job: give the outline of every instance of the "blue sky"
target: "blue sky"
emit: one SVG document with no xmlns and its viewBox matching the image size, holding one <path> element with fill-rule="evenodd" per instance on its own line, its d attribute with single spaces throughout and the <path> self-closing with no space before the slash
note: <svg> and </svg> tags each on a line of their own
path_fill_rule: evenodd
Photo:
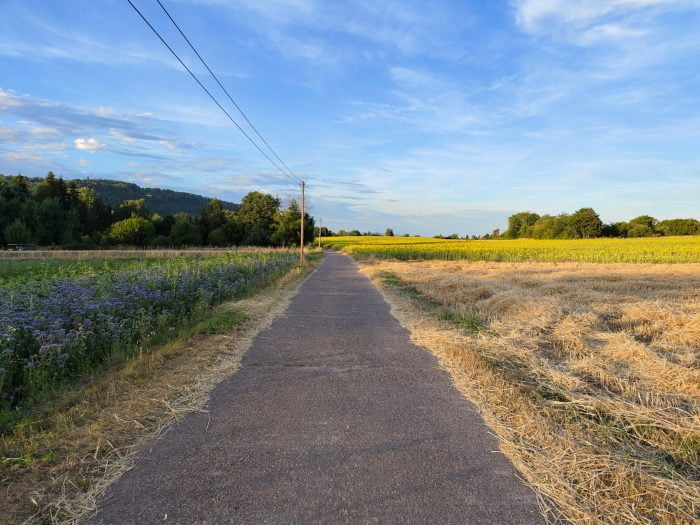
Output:
<svg viewBox="0 0 700 525">
<path fill-rule="evenodd" d="M 660 218 L 700 216 L 700 0 L 537 0 L 491 1 L 163 0 L 165 4 L 254 123 L 290 167 L 308 182 L 312 213 L 331 228 L 393 229 L 398 233 L 483 233 L 504 225 L 508 215 L 521 209 L 553 214 L 592 205 L 606 221 L 628 219 L 647 212 Z M 144 185 L 189 191 L 236 201 L 250 190 L 268 191 L 285 199 L 297 196 L 297 189 L 265 160 L 223 116 L 123 0 L 0 0 L 0 173 L 42 176 L 50 169 L 66 178 L 84 177 L 122 179 Z M 208 85 L 213 84 L 153 0 L 134 0 Z"/>
</svg>

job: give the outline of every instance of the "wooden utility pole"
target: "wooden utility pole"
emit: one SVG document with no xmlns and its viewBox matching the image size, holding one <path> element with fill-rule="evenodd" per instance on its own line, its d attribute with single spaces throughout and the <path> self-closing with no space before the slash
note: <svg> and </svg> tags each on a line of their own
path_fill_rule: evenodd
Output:
<svg viewBox="0 0 700 525">
<path fill-rule="evenodd" d="M 305 182 L 301 180 L 300 184 L 301 188 L 301 219 L 300 223 L 301 227 L 300 236 L 300 264 L 304 264 L 305 260 L 304 245 L 304 226 L 305 204 Z"/>
<path fill-rule="evenodd" d="M 319 229 L 318 244 L 318 248 L 321 249 L 321 245 L 322 229 L 322 218 L 319 218 Z"/>
</svg>

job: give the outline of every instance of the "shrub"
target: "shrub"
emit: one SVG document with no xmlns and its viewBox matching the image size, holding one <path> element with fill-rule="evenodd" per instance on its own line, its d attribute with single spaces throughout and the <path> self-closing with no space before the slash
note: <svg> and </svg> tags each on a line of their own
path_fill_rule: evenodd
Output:
<svg viewBox="0 0 700 525">
<path fill-rule="evenodd" d="M 109 238 L 113 244 L 126 244 L 140 246 L 145 246 L 155 234 L 155 227 L 149 220 L 139 217 L 133 217 L 114 223 L 111 227 L 109 233 Z"/>
</svg>

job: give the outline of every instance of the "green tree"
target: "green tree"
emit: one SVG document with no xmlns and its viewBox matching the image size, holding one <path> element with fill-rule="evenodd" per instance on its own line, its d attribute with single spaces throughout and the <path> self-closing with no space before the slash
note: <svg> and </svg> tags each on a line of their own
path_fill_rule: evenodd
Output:
<svg viewBox="0 0 700 525">
<path fill-rule="evenodd" d="M 569 217 L 567 231 L 569 238 L 593 238 L 600 237 L 603 228 L 603 224 L 597 213 L 591 208 L 581 208 Z"/>
<path fill-rule="evenodd" d="M 191 246 L 200 245 L 202 242 L 201 230 L 197 225 L 193 223 L 190 217 L 186 214 L 178 214 L 174 215 L 175 221 L 170 230 L 170 238 L 173 245 L 178 246 Z"/>
<path fill-rule="evenodd" d="M 31 232 L 28 226 L 19 219 L 16 219 L 14 222 L 5 227 L 4 232 L 5 242 L 8 244 L 28 244 L 31 239 Z"/>
<path fill-rule="evenodd" d="M 109 240 L 115 244 L 120 244 L 140 246 L 146 246 L 155 234 L 155 227 L 149 220 L 139 217 L 131 217 L 114 223 L 110 228 L 109 233 Z"/>
<path fill-rule="evenodd" d="M 225 247 L 228 246 L 237 246 L 241 244 L 244 239 L 245 233 L 240 223 L 236 220 L 228 220 L 226 223 L 212 230 L 209 234 L 207 239 L 209 244 L 213 246 Z"/>
<path fill-rule="evenodd" d="M 279 199 L 260 192 L 254 191 L 245 195 L 241 202 L 237 215 L 246 232 L 246 243 L 252 245 L 268 245 L 272 243 L 271 236 L 274 231 L 275 219 L 275 214 L 278 212 L 280 203 Z"/>
<path fill-rule="evenodd" d="M 205 206 L 199 218 L 199 223 L 202 230 L 203 237 L 206 237 L 211 231 L 224 225 L 227 220 L 226 212 L 222 205 L 221 201 L 217 199 L 211 199 Z"/>
<path fill-rule="evenodd" d="M 637 225 L 644 226 L 652 230 L 654 230 L 658 222 L 657 218 L 647 215 L 643 215 L 630 220 L 629 223 L 631 225 Z"/>
<path fill-rule="evenodd" d="M 391 228 L 387 228 L 385 231 L 385 236 L 393 237 L 394 235 L 393 229 Z"/>
<path fill-rule="evenodd" d="M 271 239 L 274 244 L 285 246 L 300 245 L 301 213 L 299 206 L 296 201 L 292 200 L 286 210 L 280 211 L 275 214 L 275 219 L 274 230 Z M 304 214 L 304 237 L 305 243 L 312 243 L 315 237 L 315 232 L 314 219 L 307 214 Z"/>
<path fill-rule="evenodd" d="M 634 223 L 630 222 L 627 227 L 626 234 L 627 237 L 632 238 L 651 237 L 655 235 L 655 231 L 650 227 L 646 224 L 640 223 Z"/>
<path fill-rule="evenodd" d="M 618 222 L 614 222 L 616 223 L 604 224 L 601 233 L 601 237 L 610 237 L 614 238 L 626 236 L 626 223 Z"/>
<path fill-rule="evenodd" d="M 521 212 L 511 215 L 508 220 L 508 229 L 503 233 L 503 237 L 513 239 L 517 238 L 529 236 L 529 229 L 539 218 L 539 214 L 527 211 L 525 212 Z"/>
<path fill-rule="evenodd" d="M 128 200 L 124 201 L 115 208 L 113 214 L 115 221 L 120 221 L 128 218 L 137 217 L 144 219 L 148 219 L 151 215 L 150 211 L 146 208 L 145 199 Z"/>
<path fill-rule="evenodd" d="M 672 219 L 660 221 L 656 226 L 656 230 L 667 236 L 695 235 L 700 234 L 700 221 L 693 219 Z"/>
<path fill-rule="evenodd" d="M 568 227 L 570 216 L 566 214 L 561 214 L 557 216 L 545 215 L 538 218 L 536 222 L 531 226 L 529 228 L 529 233 L 532 238 L 539 239 L 556 239 L 565 237 Z"/>
<path fill-rule="evenodd" d="M 109 206 L 105 205 L 101 198 L 97 195 L 88 187 L 80 187 L 77 191 L 77 198 L 81 219 L 82 233 L 88 235 L 92 235 L 98 232 L 101 232 L 108 228 L 112 222 L 112 212 Z"/>
<path fill-rule="evenodd" d="M 68 193 L 66 185 L 62 178 L 55 176 L 53 172 L 50 171 L 42 182 L 38 186 L 36 190 L 36 199 L 40 201 L 47 199 L 57 199 L 62 205 L 66 205 L 68 202 Z"/>
<path fill-rule="evenodd" d="M 62 205 L 61 200 L 57 197 L 50 197 L 35 203 L 33 217 L 34 221 L 35 241 L 37 245 L 58 245 L 62 243 L 65 224 L 65 219 L 66 213 Z"/>
<path fill-rule="evenodd" d="M 62 230 L 61 244 L 68 246 L 75 247 L 79 245 L 81 240 L 81 229 L 80 214 L 78 208 L 74 207 L 67 212 L 65 221 Z"/>
</svg>

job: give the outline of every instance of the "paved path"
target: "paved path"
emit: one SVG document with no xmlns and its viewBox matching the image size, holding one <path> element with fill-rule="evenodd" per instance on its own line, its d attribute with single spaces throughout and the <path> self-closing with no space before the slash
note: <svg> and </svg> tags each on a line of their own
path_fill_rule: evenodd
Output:
<svg viewBox="0 0 700 525">
<path fill-rule="evenodd" d="M 111 487 L 92 523 L 206 523 L 397 522 L 499 524 L 542 523 L 533 493 L 519 481 L 514 470 L 473 408 L 455 389 L 430 352 L 412 344 L 406 331 L 390 313 L 389 307 L 368 279 L 360 274 L 350 258 L 330 252 L 321 267 L 307 280 L 285 314 L 257 337 L 240 370 L 213 390 L 208 415 L 194 413 L 141 451 L 136 466 Z"/>
</svg>

